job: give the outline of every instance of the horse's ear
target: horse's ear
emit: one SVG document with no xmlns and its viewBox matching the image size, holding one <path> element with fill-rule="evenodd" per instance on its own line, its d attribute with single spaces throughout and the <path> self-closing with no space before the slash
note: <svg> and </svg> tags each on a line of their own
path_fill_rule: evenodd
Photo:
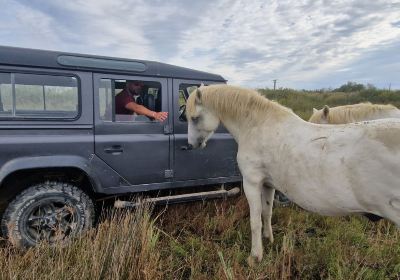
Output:
<svg viewBox="0 0 400 280">
<path fill-rule="evenodd" d="M 318 109 L 314 108 L 313 109 L 313 114 L 318 112 Z"/>
<path fill-rule="evenodd" d="M 323 118 L 327 119 L 329 114 L 329 110 L 330 110 L 328 105 L 325 105 L 323 108 L 323 116 L 322 114 Z"/>
<path fill-rule="evenodd" d="M 196 104 L 201 104 L 201 98 L 202 94 L 200 90 L 199 89 L 198 87 L 196 91 L 195 95 L 196 93 L 196 98 L 195 100 Z"/>
</svg>

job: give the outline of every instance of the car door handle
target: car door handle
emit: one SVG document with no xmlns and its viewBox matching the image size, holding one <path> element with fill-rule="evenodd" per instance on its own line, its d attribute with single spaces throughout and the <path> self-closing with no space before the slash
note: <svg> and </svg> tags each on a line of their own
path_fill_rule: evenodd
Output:
<svg viewBox="0 0 400 280">
<path fill-rule="evenodd" d="M 123 150 L 122 146 L 118 145 L 113 145 L 115 146 L 109 147 L 104 148 L 104 150 L 106 153 L 115 154 L 120 154 L 124 151 Z"/>
</svg>

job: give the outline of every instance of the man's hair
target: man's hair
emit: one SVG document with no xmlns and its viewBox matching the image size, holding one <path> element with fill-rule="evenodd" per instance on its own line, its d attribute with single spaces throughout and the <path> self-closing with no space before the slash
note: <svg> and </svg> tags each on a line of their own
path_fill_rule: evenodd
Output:
<svg viewBox="0 0 400 280">
<path fill-rule="evenodd" d="M 134 80 L 127 81 L 127 84 L 130 84 L 131 83 L 137 86 L 144 86 L 144 83 L 141 81 L 135 80 Z"/>
</svg>

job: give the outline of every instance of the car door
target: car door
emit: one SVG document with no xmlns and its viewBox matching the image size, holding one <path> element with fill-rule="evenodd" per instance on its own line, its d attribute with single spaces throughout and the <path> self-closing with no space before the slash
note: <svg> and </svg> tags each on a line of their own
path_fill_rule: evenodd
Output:
<svg viewBox="0 0 400 280">
<path fill-rule="evenodd" d="M 164 122 L 154 121 L 144 116 L 130 115 L 120 115 L 116 114 L 115 96 L 122 90 L 127 81 L 139 81 L 144 84 L 147 91 L 143 96 L 152 95 L 153 111 L 168 111 L 168 96 L 167 79 L 118 75 L 98 74 L 94 74 L 95 118 L 95 151 L 96 155 L 117 172 L 126 180 L 123 184 L 136 185 L 164 182 L 171 177 L 170 166 L 170 149 L 169 118 Z"/>
<path fill-rule="evenodd" d="M 174 133 L 173 137 L 174 171 L 174 181 L 187 180 L 206 179 L 237 176 L 239 175 L 236 158 L 237 150 L 237 145 L 233 138 L 222 125 L 217 130 L 209 140 L 205 149 L 184 150 L 187 143 L 187 135 L 188 125 L 181 112 L 186 101 L 187 94 L 198 87 L 202 81 L 174 79 L 173 84 L 173 123 Z M 212 82 L 203 81 L 204 84 L 211 84 Z"/>
</svg>

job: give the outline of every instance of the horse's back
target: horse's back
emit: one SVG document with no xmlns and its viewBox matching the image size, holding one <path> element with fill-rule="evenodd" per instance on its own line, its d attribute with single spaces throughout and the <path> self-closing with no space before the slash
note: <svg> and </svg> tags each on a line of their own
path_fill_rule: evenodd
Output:
<svg viewBox="0 0 400 280">
<path fill-rule="evenodd" d="M 390 197 L 400 197 L 400 119 L 381 119 L 377 120 L 340 125 L 309 125 L 310 136 L 304 146 L 300 144 L 296 154 L 292 158 L 299 158 L 303 161 L 287 160 L 288 166 L 291 161 L 291 171 L 283 173 L 282 186 L 294 186 L 287 195 L 306 209 L 328 215 L 338 215 L 348 212 L 367 212 L 372 209 L 378 200 L 380 204 L 387 203 Z M 374 214 L 384 216 L 382 212 L 372 211 Z M 306 195 L 312 193 L 312 196 Z"/>
<path fill-rule="evenodd" d="M 368 120 L 372 120 L 386 118 L 400 118 L 400 110 L 394 106 L 390 104 L 381 104 L 361 103 L 356 104 L 348 105 L 334 107 L 330 108 L 324 113 L 322 109 L 313 113 L 309 120 L 310 122 L 319 123 L 338 124 L 342 124 L 361 121 Z"/>
<path fill-rule="evenodd" d="M 354 122 L 368 120 L 373 120 L 387 118 L 400 118 L 400 110 L 390 105 L 368 104 L 359 104 L 358 106 L 350 107 L 352 106 L 342 107 L 335 107 L 330 110 L 329 123 L 335 123 L 337 124 Z"/>
</svg>

